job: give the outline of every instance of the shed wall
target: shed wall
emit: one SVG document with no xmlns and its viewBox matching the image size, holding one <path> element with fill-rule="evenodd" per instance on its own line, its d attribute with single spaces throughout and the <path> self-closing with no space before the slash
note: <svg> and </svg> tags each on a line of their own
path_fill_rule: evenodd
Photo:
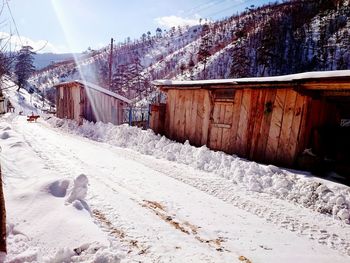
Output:
<svg viewBox="0 0 350 263">
<path fill-rule="evenodd" d="M 75 86 L 73 87 L 59 87 L 57 90 L 56 97 L 57 117 L 61 118 L 74 119 L 79 122 L 80 110 L 79 106 L 80 98 L 80 88 L 79 86 Z"/>
<path fill-rule="evenodd" d="M 293 166 L 297 156 L 306 146 L 309 142 L 310 119 L 313 119 L 313 111 L 317 111 L 318 107 L 324 107 L 321 105 L 317 106 L 319 102 L 288 88 L 278 89 L 274 88 L 254 89 L 247 88 L 235 90 L 225 90 L 226 94 L 216 95 L 220 90 L 210 89 L 188 89 L 184 90 L 174 89 L 167 90 L 168 97 L 166 107 L 164 132 L 167 137 L 182 142 L 188 140 L 193 145 L 197 146 L 206 145 L 212 149 L 222 151 L 261 162 L 273 163 L 286 166 Z"/>
<path fill-rule="evenodd" d="M 84 112 L 84 118 L 90 121 L 101 121 L 105 123 L 110 122 L 117 125 L 121 124 L 123 120 L 123 101 L 119 100 L 118 99 L 95 90 L 89 89 L 84 89 L 84 105 L 85 103 Z"/>
<path fill-rule="evenodd" d="M 57 106 L 57 117 L 62 118 L 73 119 L 81 123 L 83 118 L 89 121 L 101 121 L 106 123 L 110 122 L 117 125 L 122 123 L 123 119 L 123 108 L 124 102 L 118 99 L 95 90 L 91 89 L 87 89 L 78 85 L 73 86 L 62 86 L 57 88 L 56 100 Z"/>
<path fill-rule="evenodd" d="M 159 103 L 151 105 L 150 112 L 150 126 L 156 134 L 164 134 L 165 113 L 165 110 L 166 104 L 162 103 Z"/>
<path fill-rule="evenodd" d="M 326 126 L 335 128 L 339 126 L 341 119 L 340 110 L 339 112 L 338 103 L 331 102 L 325 98 L 315 98 L 309 97 L 308 100 L 307 114 L 305 120 L 305 126 L 303 131 L 303 135 L 300 139 L 302 144 L 307 148 L 312 148 L 315 153 L 319 154 L 324 149 L 320 149 L 321 145 L 319 145 L 320 141 L 319 134 L 320 130 Z M 338 138 L 330 138 L 326 139 L 331 143 L 336 141 Z"/>
<path fill-rule="evenodd" d="M 165 127 L 164 132 L 167 137 L 182 142 L 188 139 L 194 146 L 199 146 L 207 144 L 209 128 L 210 106 L 211 105 L 210 100 L 209 91 L 205 90 L 174 90 L 168 90 L 168 98 L 165 111 Z"/>
</svg>

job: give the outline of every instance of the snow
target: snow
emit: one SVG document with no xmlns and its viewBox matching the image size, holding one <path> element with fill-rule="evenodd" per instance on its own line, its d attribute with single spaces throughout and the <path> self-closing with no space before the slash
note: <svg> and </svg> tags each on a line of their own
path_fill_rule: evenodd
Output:
<svg viewBox="0 0 350 263">
<path fill-rule="evenodd" d="M 244 160 L 237 157 L 228 155 L 222 152 L 218 152 L 212 151 L 205 146 L 199 148 L 191 146 L 188 141 L 183 144 L 172 141 L 163 136 L 155 135 L 151 130 L 145 131 L 127 125 L 115 126 L 111 124 L 85 122 L 79 127 L 76 122 L 69 120 L 63 120 L 52 117 L 47 121 L 54 127 L 58 127 L 62 130 L 92 139 L 101 142 L 105 142 L 114 146 L 123 147 L 145 154 L 187 165 L 200 170 L 217 174 L 234 182 L 234 183 L 251 191 L 269 194 L 281 199 L 285 199 L 299 204 L 316 211 L 334 216 L 334 218 L 341 219 L 346 223 L 350 223 L 350 217 L 342 212 L 340 217 L 337 212 L 342 208 L 349 213 L 350 209 L 350 189 L 348 187 L 318 179 L 302 174 L 295 173 L 284 170 L 272 165 L 262 165 Z"/>
<path fill-rule="evenodd" d="M 4 81 L 3 82 L 4 87 L 13 87 L 11 88 L 5 88 L 3 91 L 4 96 L 10 100 L 15 109 L 15 113 L 25 115 L 29 115 L 33 113 L 38 114 L 42 111 L 42 107 L 43 103 L 42 101 L 36 93 L 32 94 L 29 94 L 26 89 L 22 89 L 18 92 L 16 91 L 16 87 L 13 81 L 10 80 L 6 78 L 4 78 L 0 81 Z M 47 108 L 48 103 L 45 100 L 45 107 L 43 108 Z"/>
<path fill-rule="evenodd" d="M 180 144 L 152 132 L 125 125 L 117 126 L 110 124 L 84 122 L 80 127 L 75 122 L 42 115 L 36 123 L 28 123 L 25 116 L 7 114 L 0 119 L 0 142 L 2 149 L 1 160 L 7 209 L 8 231 L 8 254 L 4 262 L 204 262 L 241 262 L 245 259 L 256 262 L 348 262 L 350 257 L 349 194 L 349 187 L 315 178 L 311 175 L 286 170 L 273 166 L 261 165 L 203 147 L 197 148 L 186 143 Z M 23 103 L 24 110 L 30 108 Z"/>
<path fill-rule="evenodd" d="M 295 74 L 286 75 L 282 76 L 266 77 L 242 78 L 232 79 L 224 79 L 202 80 L 187 81 L 165 80 L 157 80 L 153 81 L 153 84 L 159 86 L 186 86 L 222 84 L 239 84 L 257 82 L 288 82 L 297 80 L 316 79 L 322 78 L 345 77 L 350 77 L 350 70 L 337 70 L 333 71 L 323 71 L 307 72 Z"/>
<path fill-rule="evenodd" d="M 39 158 L 35 158 L 35 154 L 26 144 L 20 136 L 7 125 L 0 126 L 0 130 L 7 129 L 10 137 L 2 141 L 1 145 L 3 150 L 2 161 L 2 166 L 5 184 L 5 189 L 10 190 L 6 194 L 7 208 L 9 220 L 8 242 L 9 254 L 13 256 L 10 262 L 47 262 L 53 262 L 44 256 L 53 253 L 58 245 L 63 244 L 62 250 L 70 251 L 71 257 L 74 253 L 73 249 L 80 246 L 83 243 L 88 243 L 96 242 L 101 246 L 107 246 L 109 243 L 106 237 L 98 228 L 92 220 L 89 212 L 67 205 L 65 201 L 65 187 L 72 184 L 71 180 L 66 179 L 58 183 L 57 179 L 61 180 L 61 175 L 52 171 L 48 173 L 45 167 L 46 164 Z M 78 185 L 75 183 L 80 181 L 80 177 L 78 176 L 66 202 L 70 202 L 74 199 L 84 201 L 84 192 L 78 189 L 87 190 L 85 185 Z M 62 258 L 61 254 L 58 258 Z M 64 262 L 60 260 L 56 262 Z"/>
</svg>

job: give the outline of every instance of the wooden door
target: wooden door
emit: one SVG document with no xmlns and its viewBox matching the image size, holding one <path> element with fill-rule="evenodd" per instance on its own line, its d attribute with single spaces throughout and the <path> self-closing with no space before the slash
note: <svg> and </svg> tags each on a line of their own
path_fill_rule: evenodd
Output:
<svg viewBox="0 0 350 263">
<path fill-rule="evenodd" d="M 210 120 L 209 135 L 209 139 L 208 143 L 210 148 L 216 150 L 228 151 L 231 144 L 230 139 L 231 141 L 231 131 L 233 120 L 233 102 L 215 102 L 213 106 L 212 118 Z"/>
</svg>

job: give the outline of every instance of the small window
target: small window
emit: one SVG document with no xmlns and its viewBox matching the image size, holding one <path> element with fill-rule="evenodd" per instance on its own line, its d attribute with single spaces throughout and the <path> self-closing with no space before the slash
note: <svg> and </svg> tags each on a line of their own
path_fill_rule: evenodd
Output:
<svg viewBox="0 0 350 263">
<path fill-rule="evenodd" d="M 221 101 L 225 102 L 225 101 L 229 102 L 233 102 L 234 100 L 235 90 L 233 89 L 216 89 L 218 90 L 214 90 L 214 97 L 215 101 Z"/>
</svg>

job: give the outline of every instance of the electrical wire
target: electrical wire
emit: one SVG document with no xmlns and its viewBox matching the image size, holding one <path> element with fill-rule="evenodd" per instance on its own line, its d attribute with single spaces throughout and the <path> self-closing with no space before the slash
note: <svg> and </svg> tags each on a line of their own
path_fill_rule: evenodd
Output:
<svg viewBox="0 0 350 263">
<path fill-rule="evenodd" d="M 217 3 L 221 2 L 223 0 L 214 0 L 216 1 L 211 0 L 203 3 L 194 7 L 190 8 L 187 12 L 185 10 L 184 14 L 193 15 L 199 12 L 207 9 L 211 7 Z"/>
<path fill-rule="evenodd" d="M 181 15 L 184 16 L 190 16 L 195 15 L 206 10 L 214 7 L 219 5 L 222 6 L 228 3 L 228 0 L 222 1 L 224 0 L 209 0 L 195 6 L 187 9 L 187 10 L 181 12 Z M 239 3 L 242 4 L 244 4 L 244 2 Z"/>
<path fill-rule="evenodd" d="M 3 0 L 5 1 L 9 11 L 9 13 L 11 17 L 15 27 L 16 32 L 22 46 L 23 46 L 23 43 L 21 37 L 19 33 L 18 28 L 12 13 L 10 6 L 8 2 L 8 0 Z"/>
<path fill-rule="evenodd" d="M 183 12 L 182 14 L 186 16 L 190 16 L 196 14 L 197 14 L 211 8 L 212 9 L 217 9 L 224 6 L 226 7 L 218 10 L 219 11 L 214 11 L 204 16 L 208 18 L 209 18 L 228 11 L 228 10 L 233 8 L 236 7 L 247 4 L 257 0 L 244 0 L 238 3 L 235 3 L 228 6 L 226 5 L 230 2 L 229 1 L 217 0 L 211 0 L 207 1 L 203 2 L 205 3 L 200 4 L 188 9 L 188 10 Z"/>
<path fill-rule="evenodd" d="M 229 9 L 240 6 L 246 4 L 250 3 L 251 2 L 256 1 L 254 0 L 246 0 L 246 1 L 239 3 L 237 3 L 233 5 L 229 6 L 224 9 L 220 10 L 210 14 L 209 16 L 215 16 L 224 12 L 228 11 L 228 9 Z"/>
<path fill-rule="evenodd" d="M 46 39 L 46 43 L 40 48 L 34 51 L 34 53 L 36 53 L 42 50 L 47 46 L 48 42 Z"/>
<path fill-rule="evenodd" d="M 3 1 L 1 8 L 0 13 L 1 15 L 4 9 L 5 4 L 5 0 L 3 0 Z"/>
<path fill-rule="evenodd" d="M 18 37 L 22 47 L 24 46 L 20 35 L 19 32 L 16 21 L 15 20 L 12 13 L 10 6 L 8 2 L 8 0 L 3 0 L 3 7 L 6 2 L 7 8 L 8 6 L 9 13 L 11 17 L 13 23 L 15 27 L 16 33 Z M 33 51 L 36 53 L 42 50 L 47 46 L 48 42 L 47 40 L 46 43 L 41 47 L 36 50 Z"/>
</svg>

